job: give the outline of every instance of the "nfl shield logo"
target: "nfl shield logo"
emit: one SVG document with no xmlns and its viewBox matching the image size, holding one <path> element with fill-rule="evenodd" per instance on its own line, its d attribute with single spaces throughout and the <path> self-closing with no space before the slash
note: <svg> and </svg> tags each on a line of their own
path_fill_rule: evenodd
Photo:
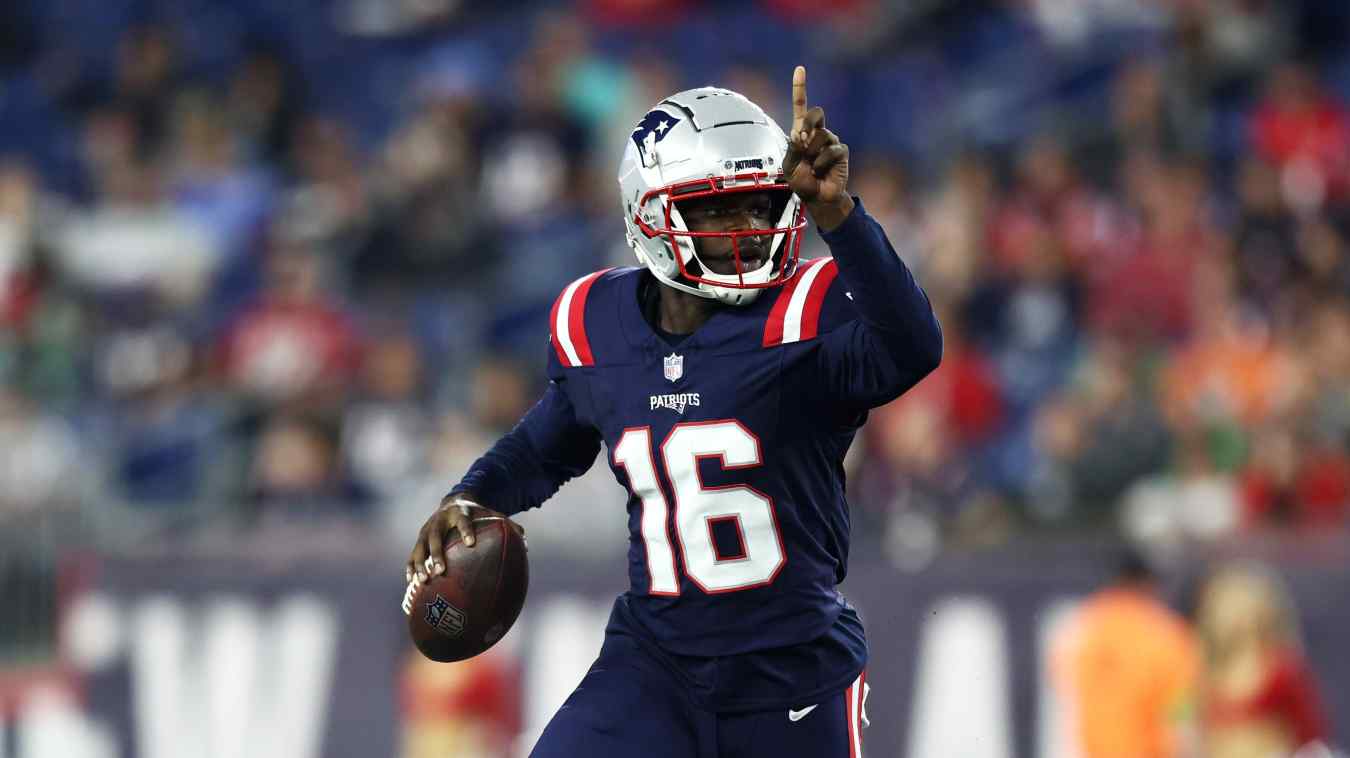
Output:
<svg viewBox="0 0 1350 758">
<path fill-rule="evenodd" d="M 438 593 L 434 600 L 426 604 L 426 622 L 442 634 L 451 637 L 456 637 L 463 632 L 466 620 L 466 615 L 447 601 Z"/>
<path fill-rule="evenodd" d="M 681 378 L 683 374 L 683 356 L 672 354 L 664 358 L 664 375 L 667 380 L 674 382 Z"/>
</svg>

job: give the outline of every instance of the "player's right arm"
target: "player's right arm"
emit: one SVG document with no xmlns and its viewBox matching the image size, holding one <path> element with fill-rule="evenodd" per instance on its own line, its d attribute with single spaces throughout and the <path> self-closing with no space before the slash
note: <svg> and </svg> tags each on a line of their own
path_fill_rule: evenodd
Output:
<svg viewBox="0 0 1350 758">
<path fill-rule="evenodd" d="M 793 75 L 793 127 L 783 165 L 790 187 L 802 200 L 833 255 L 833 262 L 817 266 L 812 275 L 825 287 L 847 297 L 858 318 L 842 328 L 835 329 L 820 342 L 821 374 L 828 393 L 853 411 L 879 406 L 899 396 L 936 368 L 942 358 L 942 333 L 928 298 L 892 246 L 883 229 L 848 193 L 849 150 L 824 124 L 824 109 L 807 107 L 805 67 L 798 66 Z M 837 272 L 838 284 L 829 278 Z"/>
<path fill-rule="evenodd" d="M 579 422 L 564 385 L 565 380 L 552 364 L 549 372 L 555 375 L 542 397 L 511 431 L 501 438 L 473 464 L 461 480 L 446 496 L 421 529 L 405 570 L 406 580 L 442 574 L 444 567 L 441 555 L 451 533 L 461 534 L 466 547 L 474 544 L 473 518 L 481 515 L 499 513 L 508 516 L 540 505 L 567 481 L 586 472 L 595 461 L 601 445 L 600 433 L 593 427 Z M 488 503 L 498 510 L 493 511 L 480 503 Z"/>
</svg>

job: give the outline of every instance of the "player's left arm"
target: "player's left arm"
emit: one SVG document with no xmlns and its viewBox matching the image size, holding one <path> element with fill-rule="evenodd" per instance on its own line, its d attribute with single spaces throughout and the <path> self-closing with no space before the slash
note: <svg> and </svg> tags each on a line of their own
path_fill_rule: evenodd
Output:
<svg viewBox="0 0 1350 758">
<path fill-rule="evenodd" d="M 883 229 L 848 195 L 849 149 L 824 124 L 824 110 L 807 106 L 805 68 L 798 65 L 793 76 L 793 123 L 783 167 L 790 187 L 800 197 L 834 255 L 838 284 L 846 291 L 859 318 L 823 336 L 820 349 L 821 365 L 827 387 L 849 405 L 861 408 L 873 407 L 893 400 L 937 367 L 941 359 L 943 346 L 941 330 L 927 296 L 893 248 Z"/>
</svg>

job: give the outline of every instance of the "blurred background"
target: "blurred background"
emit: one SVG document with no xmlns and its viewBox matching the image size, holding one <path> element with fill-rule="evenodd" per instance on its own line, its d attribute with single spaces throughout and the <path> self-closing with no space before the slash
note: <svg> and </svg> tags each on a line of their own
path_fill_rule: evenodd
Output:
<svg viewBox="0 0 1350 758">
<path fill-rule="evenodd" d="M 1350 5 L 1341 0 L 588 0 L 578 2 L 419 0 L 10 0 L 0 4 L 0 735 L 2 758 L 521 756 L 596 652 L 609 602 L 624 586 L 624 495 L 601 464 L 522 521 L 530 532 L 534 583 L 523 620 L 493 652 L 464 665 L 434 666 L 411 655 L 399 609 L 403 562 L 419 525 L 460 474 L 542 391 L 547 309 L 569 280 L 605 265 L 629 265 L 613 176 L 630 127 L 663 95 L 709 82 L 740 91 L 786 124 L 791 66 L 808 65 L 811 97 L 853 151 L 854 189 L 904 250 L 945 326 L 944 364 L 901 400 L 874 413 L 849 458 L 854 541 L 848 592 L 871 633 L 869 756 L 1274 756 L 1350 742 L 1350 119 Z M 813 234 L 804 257 L 828 252 Z"/>
</svg>

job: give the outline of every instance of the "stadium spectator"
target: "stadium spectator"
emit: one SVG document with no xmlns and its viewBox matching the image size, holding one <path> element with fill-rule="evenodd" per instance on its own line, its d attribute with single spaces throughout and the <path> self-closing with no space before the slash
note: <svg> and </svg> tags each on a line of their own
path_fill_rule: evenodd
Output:
<svg viewBox="0 0 1350 758">
<path fill-rule="evenodd" d="M 1110 186 L 1126 159 L 1133 154 L 1169 155 L 1194 151 L 1194 137 L 1185 134 L 1192 122 L 1183 109 L 1184 99 L 1176 90 L 1183 84 L 1168 77 L 1166 63 L 1150 57 L 1141 57 L 1129 61 L 1121 67 L 1111 86 L 1110 120 L 1095 127 L 1076 155 L 1094 180 L 1102 185 Z"/>
<path fill-rule="evenodd" d="M 520 730 L 521 688 L 517 662 L 500 647 L 455 666 L 438 665 L 418 653 L 409 652 L 399 681 L 402 724 L 400 758 L 441 758 L 448 755 L 503 755 L 511 753 L 515 738 Z"/>
<path fill-rule="evenodd" d="M 339 518 L 365 514 L 371 500 L 371 493 L 363 483 L 351 477 L 342 468 L 336 452 L 336 441 L 329 425 L 317 417 L 278 414 L 266 420 L 253 455 L 246 500 L 259 523 Z"/>
<path fill-rule="evenodd" d="M 886 430 L 888 418 L 895 414 L 903 414 L 909 404 L 920 404 L 937 411 L 942 427 L 954 437 L 954 443 L 964 449 L 976 448 L 990 441 L 999 432 L 1004 419 L 1004 404 L 1001 387 L 994 364 L 984 352 L 968 340 L 961 320 L 957 314 L 940 313 L 944 317 L 944 363 L 904 398 L 877 410 L 876 415 L 880 422 L 868 429 Z"/>
<path fill-rule="evenodd" d="M 914 266 L 931 263 L 931 253 L 919 241 L 921 218 L 911 184 L 903 166 L 899 161 L 888 161 L 859 167 L 858 175 L 853 180 L 856 184 L 859 196 L 868 197 L 868 211 L 893 233 L 908 241 L 900 255 L 910 255 L 915 260 L 906 260 L 907 265 Z M 764 97 L 769 98 L 768 83 L 764 82 Z"/>
<path fill-rule="evenodd" d="M 85 495 L 83 487 L 86 482 L 83 473 L 77 465 L 85 451 L 74 429 L 61 418 L 45 412 L 30 399 L 13 387 L 0 386 L 0 433 L 5 441 L 5 454 L 0 457 L 0 515 L 12 515 L 49 507 L 72 505 Z"/>
<path fill-rule="evenodd" d="M 98 201 L 92 208 L 76 213 L 55 232 L 55 253 L 63 274 L 93 296 L 113 296 L 146 293 L 185 310 L 198 304 L 211 283 L 211 275 L 221 260 L 220 250 L 208 227 L 170 203 L 166 196 L 163 178 L 156 167 L 144 161 L 114 159 L 99 175 Z"/>
<path fill-rule="evenodd" d="M 347 255 L 364 239 L 370 219 L 371 207 L 370 187 L 350 130 L 344 123 L 328 117 L 312 115 L 299 122 L 291 142 L 291 152 L 288 164 L 292 177 L 291 187 L 280 202 L 283 233 L 289 239 L 327 245 L 336 253 Z"/>
<path fill-rule="evenodd" d="M 1120 504 L 1123 530 L 1132 538 L 1156 547 L 1175 549 L 1188 543 L 1214 541 L 1233 535 L 1241 523 L 1242 510 L 1240 492 L 1234 476 L 1216 465 L 1216 449 L 1231 446 L 1224 429 L 1192 429 L 1176 435 L 1173 448 L 1173 461 L 1169 470 L 1135 481 L 1125 493 Z"/>
<path fill-rule="evenodd" d="M 350 315 L 336 299 L 328 295 L 320 253 L 306 247 L 289 246 L 282 241 L 268 258 L 266 287 L 257 301 L 243 310 L 224 333 L 218 347 L 220 370 L 228 383 L 239 390 L 264 401 L 276 402 L 299 398 L 313 392 L 332 394 L 344 391 L 359 365 L 361 342 Z"/>
<path fill-rule="evenodd" d="M 1185 755 L 1184 720 L 1195 692 L 1200 665 L 1198 642 L 1186 622 L 1159 598 L 1159 579 L 1140 555 L 1127 551 L 1110 583 L 1085 600 L 1052 643 L 1054 681 L 1068 702 L 1075 719 L 1070 727 L 1080 754 L 1086 758 L 1160 758 Z"/>
<path fill-rule="evenodd" d="M 489 435 L 503 433 L 514 425 L 520 416 L 532 404 L 531 388 L 527 380 L 528 375 L 520 365 L 508 357 L 488 354 L 482 357 L 472 373 L 472 382 L 469 403 L 476 425 L 480 428 L 487 430 Z"/>
<path fill-rule="evenodd" d="M 1005 407 L 993 362 L 967 338 L 959 317 L 938 305 L 937 312 L 944 334 L 943 364 L 902 398 L 875 410 L 861 435 L 863 452 L 847 462 L 858 469 L 848 484 L 862 507 L 857 510 L 859 524 L 874 524 L 884 532 L 883 542 L 894 560 L 907 567 L 928 562 L 935 546 L 924 541 L 928 531 L 947 533 L 953 540 L 985 544 L 1005 539 L 1012 514 L 1005 500 L 992 495 L 988 486 L 991 449 L 1005 422 Z"/>
<path fill-rule="evenodd" d="M 307 95 L 298 71 L 286 60 L 282 51 L 260 44 L 240 63 L 231 79 L 224 106 L 228 116 L 227 121 L 230 132 L 237 135 L 246 160 L 268 166 L 282 165 L 290 152 L 298 121 L 305 106 Z"/>
<path fill-rule="evenodd" d="M 1109 519 L 1122 495 L 1134 482 L 1164 470 L 1171 456 L 1171 437 L 1142 380 L 1130 373 L 1136 360 L 1118 343 L 1106 339 L 1097 342 L 1075 370 L 1075 381 L 1040 407 L 1033 431 L 1038 454 L 1028 497 L 1029 507 L 1045 520 L 1068 519 L 1089 523 Z"/>
<path fill-rule="evenodd" d="M 1103 248 L 1117 243 L 1119 213 L 1112 203 L 1087 184 L 1071 160 L 1063 140 L 1048 134 L 1037 137 L 1018 154 L 1017 177 L 990 229 L 990 239 L 999 271 L 1015 269 L 1046 238 L 1053 239 L 1063 250 L 1063 256 L 1071 265 L 1078 266 L 1089 260 L 1100 258 Z"/>
<path fill-rule="evenodd" d="M 38 180 L 31 168 L 17 162 L 0 162 L 0 327 L 12 329 L 27 321 L 36 300 L 36 278 L 34 273 L 38 228 Z"/>
<path fill-rule="evenodd" d="M 1209 423 L 1233 422 L 1249 428 L 1289 409 L 1298 395 L 1300 378 L 1290 350 L 1273 341 L 1270 325 L 1243 312 L 1235 297 L 1232 269 L 1223 262 L 1204 266 L 1195 279 L 1194 337 L 1179 348 L 1161 379 L 1161 401 L 1172 425 L 1185 430 Z"/>
<path fill-rule="evenodd" d="M 198 90 L 188 90 L 176 97 L 171 126 L 171 137 L 166 146 L 168 194 L 176 207 L 190 215 L 211 233 L 222 258 L 217 266 L 227 266 L 247 254 L 248 247 L 258 235 L 272 202 L 272 182 L 264 172 L 244 159 L 241 143 L 231 131 L 227 113 L 214 94 Z"/>
<path fill-rule="evenodd" d="M 1350 508 L 1350 460 L 1338 445 L 1312 440 L 1299 439 L 1296 431 L 1280 424 L 1258 431 L 1253 441 L 1247 467 L 1242 473 L 1242 491 L 1245 521 L 1250 527 L 1295 526 L 1311 529 L 1333 529 L 1344 524 Z"/>
<path fill-rule="evenodd" d="M 1314 435 L 1324 443 L 1339 446 L 1344 451 L 1350 444 L 1350 302 L 1343 298 L 1323 300 L 1307 321 L 1303 331 L 1302 350 L 1307 377 L 1304 388 L 1308 390 L 1305 411 Z"/>
<path fill-rule="evenodd" d="M 1214 571 L 1203 586 L 1196 622 L 1205 655 L 1199 713 L 1204 757 L 1209 758 L 1245 758 L 1249 756 L 1289 755 L 1328 738 L 1329 730 L 1314 673 L 1300 651 L 1297 614 L 1286 593 L 1272 574 L 1261 568 L 1229 566 Z"/>
<path fill-rule="evenodd" d="M 347 404 L 342 424 L 342 448 L 346 468 L 357 478 L 367 483 L 381 496 L 389 498 L 411 478 L 425 475 L 427 461 L 427 447 L 432 430 L 424 412 L 423 369 L 417 346 L 407 335 L 392 334 L 374 341 L 364 356 L 358 391 Z"/>
<path fill-rule="evenodd" d="M 1293 304 L 1284 301 L 1291 293 L 1290 286 L 1302 272 L 1299 257 L 1298 222 L 1286 204 L 1280 190 L 1279 174 L 1275 168 L 1259 158 L 1250 157 L 1242 163 L 1237 181 L 1238 221 L 1233 241 L 1234 256 L 1239 292 L 1244 301 L 1263 310 L 1270 318 Z"/>
<path fill-rule="evenodd" d="M 925 258 L 916 263 L 934 300 L 950 304 L 964 301 L 984 275 L 988 248 L 987 230 L 999 196 L 993 170 L 989 162 L 979 155 L 966 154 L 959 157 L 947 168 L 939 185 L 923 205 L 919 220 L 923 225 L 921 249 Z"/>
<path fill-rule="evenodd" d="M 151 156 L 158 152 L 169 131 L 173 96 L 180 80 L 179 51 L 170 29 L 156 24 L 146 24 L 129 28 L 118 42 L 116 71 L 111 100 L 119 107 L 127 109 L 133 116 L 139 137 L 138 146 L 143 156 Z"/>
<path fill-rule="evenodd" d="M 1279 168 L 1286 201 L 1294 208 L 1303 213 L 1315 212 L 1326 201 L 1343 204 L 1350 189 L 1350 115 L 1337 97 L 1322 86 L 1315 71 L 1299 63 L 1284 63 L 1275 68 L 1268 79 L 1265 99 L 1254 110 L 1251 117 L 1251 139 L 1257 154 Z"/>
<path fill-rule="evenodd" d="M 87 344 L 83 304 L 53 264 L 53 252 L 50 246 L 51 226 L 60 218 L 63 202 L 44 191 L 36 168 L 24 162 L 0 160 L 0 366 L 0 375 L 24 388 L 31 399 L 50 410 L 69 411 L 76 401 L 86 377 L 82 373 Z"/>
<path fill-rule="evenodd" d="M 880 422 L 866 431 L 870 458 L 876 465 L 864 474 L 868 503 L 890 503 L 882 512 L 918 511 L 940 518 L 950 517 L 950 512 L 958 509 L 960 489 L 970 480 L 964 464 L 953 453 L 959 446 L 953 438 L 953 429 L 945 423 L 951 419 L 950 383 L 954 378 L 949 375 L 946 380 L 927 387 L 913 402 L 892 404 L 880 411 Z M 935 402 L 927 403 L 917 400 L 921 395 Z"/>
<path fill-rule="evenodd" d="M 427 100 L 388 139 L 379 158 L 379 178 L 374 184 L 374 219 L 370 236 L 360 245 L 351 262 L 353 287 L 362 299 L 384 305 L 436 291 L 465 286 L 464 278 L 481 276 L 482 270 L 491 263 L 491 240 L 478 208 L 480 167 L 473 138 L 485 113 L 475 104 L 472 91 L 434 91 L 427 91 Z"/>
<path fill-rule="evenodd" d="M 204 501 L 238 496 L 238 488 L 230 483 L 240 475 L 235 439 L 226 431 L 231 418 L 228 404 L 202 381 L 193 351 L 185 334 L 153 318 L 139 323 L 125 323 L 100 339 L 104 347 L 94 359 L 107 402 L 105 411 L 96 417 L 97 438 L 107 465 L 110 495 L 133 507 L 181 512 Z"/>
<path fill-rule="evenodd" d="M 1045 230 L 1037 230 L 1020 239 L 1012 253 L 999 265 L 1000 271 L 988 276 L 967 303 L 966 316 L 971 332 L 995 362 L 1007 400 L 1018 413 L 1028 410 L 1064 381 L 1078 347 L 1082 292 L 1078 281 L 1066 265 L 1060 240 Z"/>
<path fill-rule="evenodd" d="M 1139 232 L 1124 234 L 1125 247 L 1117 254 L 1088 268 L 1090 315 L 1093 327 L 1136 343 L 1160 340 L 1173 341 L 1186 337 L 1192 326 L 1194 275 L 1199 263 L 1218 254 L 1222 238 L 1211 224 L 1207 207 L 1209 188 L 1204 167 L 1194 164 L 1167 165 L 1159 156 L 1140 154 L 1131 156 L 1122 169 L 1128 207 L 1135 216 Z"/>
<path fill-rule="evenodd" d="M 1321 303 L 1341 301 L 1350 290 L 1350 253 L 1347 249 L 1345 234 L 1328 218 L 1316 218 L 1300 227 L 1298 238 L 1298 262 L 1302 276 L 1290 289 L 1289 298 L 1296 308 L 1295 313 L 1300 315 Z"/>
</svg>

